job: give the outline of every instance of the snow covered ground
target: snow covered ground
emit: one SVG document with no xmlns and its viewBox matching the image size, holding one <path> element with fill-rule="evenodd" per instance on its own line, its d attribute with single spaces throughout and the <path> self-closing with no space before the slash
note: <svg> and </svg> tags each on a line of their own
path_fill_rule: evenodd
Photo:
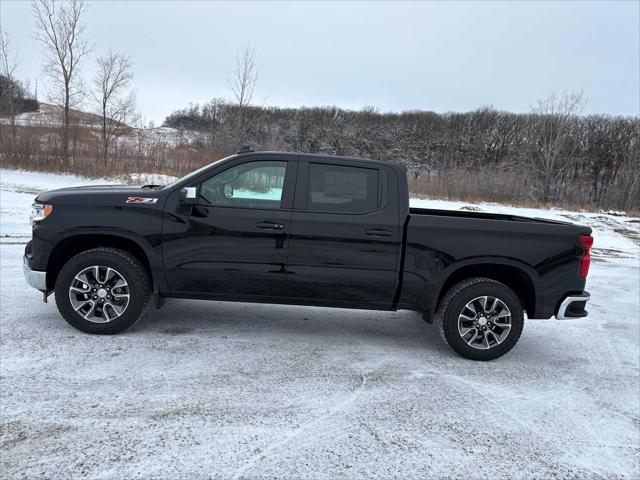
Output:
<svg viewBox="0 0 640 480">
<path fill-rule="evenodd" d="M 435 208 L 469 208 L 581 222 L 594 228 L 595 248 L 588 288 L 592 295 L 589 318 L 582 321 L 529 321 L 515 350 L 496 361 L 484 363 L 462 360 L 442 343 L 437 332 L 412 312 L 395 313 L 179 300 L 169 300 L 163 310 L 148 309 L 141 321 L 124 334 L 112 337 L 88 336 L 64 323 L 52 301 L 44 305 L 39 294 L 24 284 L 21 257 L 29 233 L 28 218 L 31 201 L 38 191 L 63 186 L 104 182 L 68 176 L 0 170 L 0 449 L 1 478 L 67 477 L 116 478 L 442 478 L 640 478 L 640 219 L 600 214 L 413 199 L 412 206 Z"/>
</svg>

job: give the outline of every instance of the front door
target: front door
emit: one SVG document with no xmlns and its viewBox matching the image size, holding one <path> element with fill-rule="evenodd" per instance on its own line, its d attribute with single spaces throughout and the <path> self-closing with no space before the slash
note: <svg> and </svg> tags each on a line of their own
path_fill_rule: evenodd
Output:
<svg viewBox="0 0 640 480">
<path fill-rule="evenodd" d="M 179 191 L 172 194 L 166 203 L 163 227 L 163 255 L 166 280 L 172 292 L 211 294 L 226 296 L 281 296 L 284 292 L 287 252 L 291 222 L 291 205 L 297 165 L 295 161 L 242 159 L 197 184 L 198 205 L 187 205 L 179 202 Z"/>
</svg>

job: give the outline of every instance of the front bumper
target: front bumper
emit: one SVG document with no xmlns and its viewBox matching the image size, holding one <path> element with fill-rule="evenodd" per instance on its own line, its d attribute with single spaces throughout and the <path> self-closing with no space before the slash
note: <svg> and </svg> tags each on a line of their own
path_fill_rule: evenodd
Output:
<svg viewBox="0 0 640 480">
<path fill-rule="evenodd" d="M 590 294 L 586 292 L 579 294 L 568 295 L 561 303 L 556 313 L 556 319 L 561 320 L 573 319 L 586 317 L 588 313 L 585 308 L 587 303 L 590 299 Z"/>
<path fill-rule="evenodd" d="M 25 278 L 28 284 L 32 287 L 43 292 L 46 292 L 46 272 L 42 271 L 32 270 L 29 266 L 28 261 L 26 255 L 23 259 L 23 270 Z"/>
</svg>

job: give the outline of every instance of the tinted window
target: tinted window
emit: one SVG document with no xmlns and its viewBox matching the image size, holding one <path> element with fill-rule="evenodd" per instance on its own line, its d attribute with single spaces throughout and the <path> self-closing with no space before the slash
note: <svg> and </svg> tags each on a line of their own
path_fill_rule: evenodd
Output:
<svg viewBox="0 0 640 480">
<path fill-rule="evenodd" d="M 230 168 L 210 178 L 201 184 L 199 195 L 212 205 L 251 208 L 280 208 L 286 170 L 286 162 L 270 161 L 247 162 Z"/>
<path fill-rule="evenodd" d="M 344 213 L 364 213 L 376 210 L 379 205 L 379 172 L 375 169 L 319 164 L 310 163 L 309 168 L 309 188 L 308 209 L 312 211 L 322 211 Z"/>
</svg>

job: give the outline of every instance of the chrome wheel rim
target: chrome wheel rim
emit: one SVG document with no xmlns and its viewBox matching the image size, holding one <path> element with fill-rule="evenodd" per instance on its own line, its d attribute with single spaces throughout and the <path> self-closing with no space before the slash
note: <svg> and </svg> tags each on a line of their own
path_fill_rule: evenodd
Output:
<svg viewBox="0 0 640 480">
<path fill-rule="evenodd" d="M 96 265 L 81 270 L 73 279 L 69 288 L 69 297 L 72 308 L 84 319 L 94 323 L 107 323 L 115 320 L 125 313 L 130 301 L 130 288 L 123 275 L 111 267 Z"/>
<path fill-rule="evenodd" d="M 475 349 L 484 350 L 491 349 L 502 343 L 507 337 L 511 328 L 511 312 L 504 302 L 498 298 L 490 296 L 481 296 L 473 299 L 466 304 L 459 315 L 458 322 L 458 331 L 462 339 L 470 346 Z"/>
</svg>

